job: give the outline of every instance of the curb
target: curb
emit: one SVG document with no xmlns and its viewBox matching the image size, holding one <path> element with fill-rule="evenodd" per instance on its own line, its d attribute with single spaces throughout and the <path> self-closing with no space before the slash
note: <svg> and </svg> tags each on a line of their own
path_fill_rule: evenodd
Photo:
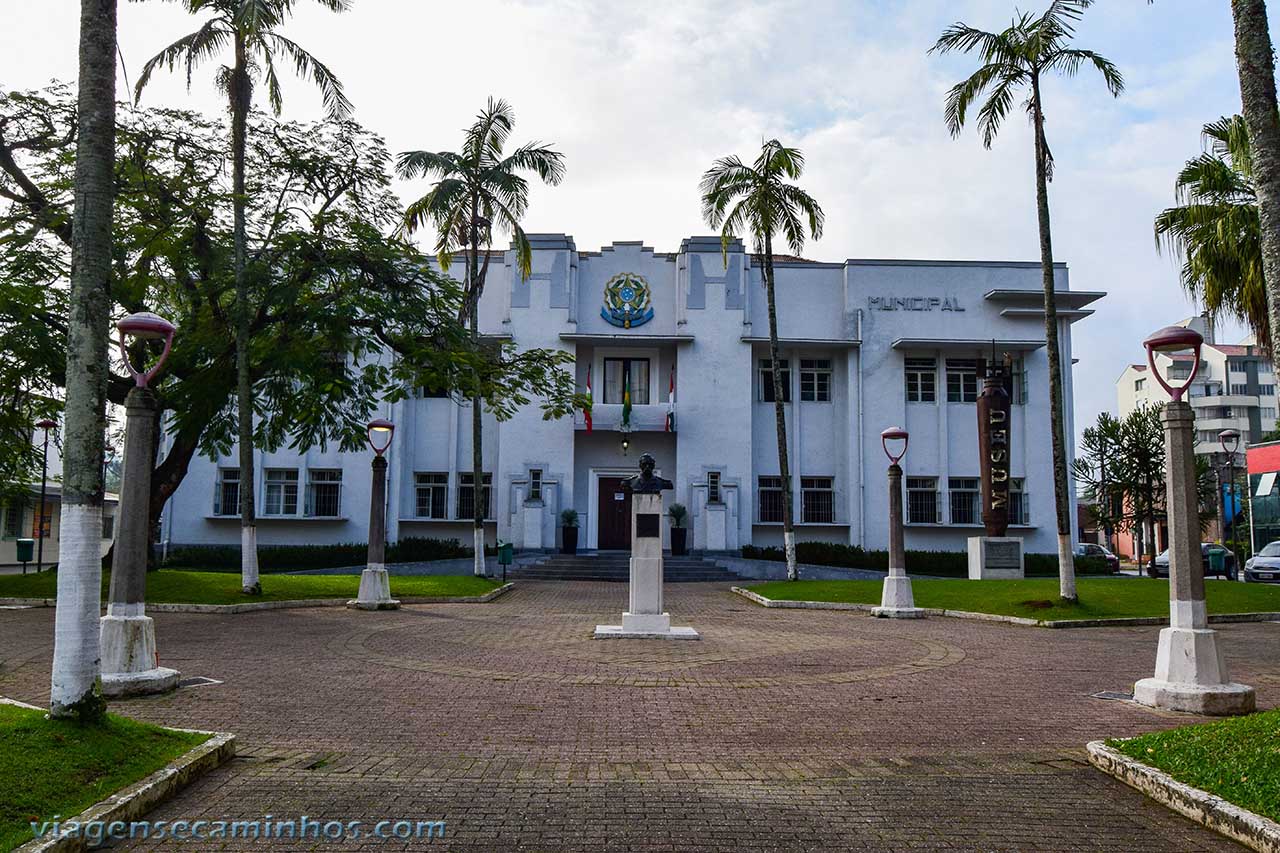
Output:
<svg viewBox="0 0 1280 853">
<path fill-rule="evenodd" d="M 1060 620 L 1038 620 L 1029 618 L 967 611 L 933 608 L 918 608 L 929 616 L 934 616 L 1006 623 L 1029 627 L 1056 629 L 1150 626 L 1168 626 L 1168 617 L 1137 617 L 1102 619 Z M 838 610 L 871 612 L 878 605 L 834 602 L 803 601 L 768 599 L 746 588 L 732 586 L 731 591 L 762 606 L 773 608 Z M 1280 612 L 1209 615 L 1208 623 L 1242 623 L 1272 621 L 1280 621 Z"/>
<path fill-rule="evenodd" d="M 219 605 L 209 604 L 163 603 L 145 603 L 146 611 L 154 613 L 183 613 L 230 614 L 287 609 L 333 607 L 345 607 L 350 598 L 335 599 L 310 599 L 282 600 Z M 403 604 L 476 603 L 488 603 L 508 592 L 514 587 L 514 582 L 509 582 L 483 595 L 455 597 L 443 596 L 410 596 L 397 599 Z M 29 607 L 55 607 L 56 599 L 40 599 L 0 598 L 0 606 Z"/>
<path fill-rule="evenodd" d="M 1090 763 L 1099 770 L 1121 781 L 1184 816 L 1262 853 L 1280 853 L 1280 824 L 1228 802 L 1217 796 L 1177 781 L 1167 774 L 1127 756 L 1099 741 L 1092 741 L 1086 747 Z"/>
<path fill-rule="evenodd" d="M 66 823 L 74 821 L 81 827 L 90 822 L 109 824 L 116 821 L 130 822 L 137 819 L 199 778 L 234 757 L 236 740 L 232 733 L 170 728 L 175 731 L 194 732 L 212 735 L 209 739 L 193 748 L 150 775 L 94 804 Z M 49 838 L 35 839 L 16 848 L 14 853 L 58 853 L 87 850 L 87 838 L 67 835 Z M 28 704 L 0 697 L 0 703 L 41 710 Z"/>
</svg>

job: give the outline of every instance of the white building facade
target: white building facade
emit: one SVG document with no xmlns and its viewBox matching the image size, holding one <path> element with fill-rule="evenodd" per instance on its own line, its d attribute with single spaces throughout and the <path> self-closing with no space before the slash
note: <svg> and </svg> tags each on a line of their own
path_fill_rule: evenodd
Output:
<svg viewBox="0 0 1280 853">
<path fill-rule="evenodd" d="M 573 507 L 580 517 L 579 548 L 604 550 L 629 548 L 628 496 L 618 486 L 646 450 L 657 458 L 658 473 L 676 484 L 665 500 L 687 506 L 690 548 L 711 553 L 781 543 L 781 497 L 768 348 L 767 307 L 761 267 L 736 241 L 724 255 L 718 237 L 689 237 L 676 253 L 658 253 L 638 243 L 616 243 L 597 252 L 579 251 L 565 234 L 533 235 L 532 275 L 521 278 L 512 252 L 494 253 L 481 306 L 482 332 L 527 347 L 557 348 L 573 354 L 578 388 L 593 390 L 592 429 L 583 415 L 546 422 L 535 404 L 502 423 L 485 414 L 483 447 L 489 539 L 513 542 L 517 549 L 550 550 L 559 546 L 560 510 Z M 957 551 L 981 529 L 976 401 L 991 353 L 1013 359 L 1013 534 L 1026 538 L 1026 552 L 1054 553 L 1056 542 L 1041 274 L 1039 263 L 864 260 L 829 263 L 776 259 L 777 306 L 797 537 L 882 549 L 888 546 L 885 458 L 878 435 L 888 426 L 903 425 L 912 435 L 904 464 L 909 549 Z M 472 541 L 471 416 L 468 402 L 424 390 L 379 412 L 397 425 L 388 457 L 388 538 L 435 537 Z M 263 544 L 337 543 L 366 541 L 371 454 L 330 451 L 258 453 L 259 542 Z M 196 459 L 165 511 L 161 537 L 170 544 L 238 544 L 236 454 L 220 460 Z M 1070 290 L 1067 269 L 1055 269 L 1069 436 L 1073 436 L 1071 327 L 1103 293 Z M 629 430 L 623 431 L 623 389 L 631 391 Z"/>
</svg>

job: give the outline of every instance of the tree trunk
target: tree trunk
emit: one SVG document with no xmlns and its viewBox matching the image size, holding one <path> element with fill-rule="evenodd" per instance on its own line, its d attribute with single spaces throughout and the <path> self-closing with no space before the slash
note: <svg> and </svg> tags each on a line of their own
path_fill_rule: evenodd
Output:
<svg viewBox="0 0 1280 853">
<path fill-rule="evenodd" d="M 116 0 L 81 0 L 76 162 L 75 166 L 71 288 L 68 320 L 61 537 L 50 704 L 50 717 L 98 721 L 106 712 L 98 684 L 100 672 L 99 620 L 101 601 L 102 476 L 108 360 L 109 284 L 112 239 L 113 181 L 115 116 Z"/>
<path fill-rule="evenodd" d="M 476 392 L 472 398 L 472 473 L 473 495 L 473 571 L 476 576 L 487 575 L 487 567 L 485 558 L 483 464 L 483 447 L 482 400 L 477 386 Z M 478 235 L 476 231 L 477 209 L 473 201 L 472 212 L 472 237 L 469 262 L 470 287 L 468 287 L 470 332 L 473 346 L 479 346 L 479 303 L 485 281 L 480 269 Z"/>
<path fill-rule="evenodd" d="M 789 464 L 788 445 L 783 392 L 782 373 L 780 365 L 771 234 L 764 234 L 764 274 L 768 309 L 770 360 L 774 399 L 776 433 L 780 475 L 783 491 L 783 534 L 787 576 L 789 580 L 797 580 L 798 576 L 793 513 L 793 491 Z"/>
<path fill-rule="evenodd" d="M 1061 598 L 1068 601 L 1077 601 L 1074 562 L 1071 545 L 1071 510 L 1069 506 L 1062 371 L 1057 319 L 1051 230 L 1047 188 L 1049 155 L 1044 130 L 1044 121 L 1038 76 L 1032 81 L 1035 147 L 1037 208 L 1044 295 L 1045 327 L 1049 374 L 1052 460 L 1056 511 Z"/>
<path fill-rule="evenodd" d="M 237 389 L 238 449 L 240 475 L 239 492 L 241 537 L 242 591 L 249 594 L 261 594 L 256 537 L 252 380 L 250 366 L 250 308 L 246 266 L 245 175 L 247 120 L 251 97 L 244 36 L 236 34 L 235 63 L 230 85 L 233 161 L 233 210 Z"/>
<path fill-rule="evenodd" d="M 1265 0 L 1232 0 L 1238 72 L 1244 116 L 1250 136 L 1252 164 L 1259 205 L 1263 266 L 1269 312 L 1269 325 L 1272 341 L 1280 341 L 1280 116 L 1278 112 L 1273 47 L 1270 38 Z"/>
</svg>

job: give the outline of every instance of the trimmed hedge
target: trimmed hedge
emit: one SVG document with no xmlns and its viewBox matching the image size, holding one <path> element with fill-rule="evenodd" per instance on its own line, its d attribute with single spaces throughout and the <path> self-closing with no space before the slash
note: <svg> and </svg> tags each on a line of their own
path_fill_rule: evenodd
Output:
<svg viewBox="0 0 1280 853">
<path fill-rule="evenodd" d="M 797 542 L 797 562 L 806 564 L 888 571 L 888 552 L 880 550 L 869 551 L 857 546 L 825 542 Z M 908 550 L 905 555 L 909 573 L 942 577 L 968 578 L 968 556 L 963 552 L 921 551 Z M 1027 577 L 1058 576 L 1057 554 L 1026 553 L 1023 558 Z M 761 547 L 746 545 L 741 550 L 743 558 L 785 562 L 784 549 L 775 546 Z M 1077 558 L 1075 564 L 1077 573 L 1083 575 L 1109 573 L 1105 561 L 1097 558 Z"/>
<path fill-rule="evenodd" d="M 357 566 L 367 562 L 368 543 L 345 543 L 329 545 L 259 545 L 258 553 L 260 571 L 264 573 Z M 424 562 L 472 557 L 472 549 L 453 539 L 408 537 L 386 546 L 386 562 Z M 240 571 L 241 551 L 239 546 L 213 546 L 191 545 L 172 548 L 163 564 L 165 568 L 194 568 L 213 571 Z M 486 553 L 494 553 L 493 548 L 486 548 Z"/>
</svg>

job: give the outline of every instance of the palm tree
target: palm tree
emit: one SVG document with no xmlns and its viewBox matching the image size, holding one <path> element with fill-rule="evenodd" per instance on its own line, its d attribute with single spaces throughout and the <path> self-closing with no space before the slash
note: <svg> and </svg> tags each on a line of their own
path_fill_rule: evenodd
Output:
<svg viewBox="0 0 1280 853">
<path fill-rule="evenodd" d="M 782 377 L 780 366 L 773 260 L 773 237 L 780 232 L 794 255 L 801 255 L 806 237 L 806 226 L 815 241 L 821 238 L 825 216 L 819 204 L 801 188 L 788 182 L 799 179 L 804 167 L 804 156 L 798 149 L 785 147 L 776 138 L 763 143 L 761 152 L 750 167 L 734 155 L 718 159 L 702 177 L 700 185 L 704 220 L 712 227 L 721 229 L 722 250 L 726 255 L 730 240 L 749 231 L 764 274 L 768 309 L 770 358 L 780 476 L 782 482 L 783 533 L 788 579 L 798 580 L 792 501 L 792 482 L 789 465 Z"/>
<path fill-rule="evenodd" d="M 102 479 L 108 362 L 109 282 L 111 268 L 115 115 L 116 0 L 81 0 L 75 194 L 72 228 L 72 266 L 68 324 L 61 537 L 50 704 L 51 718 L 74 717 L 86 722 L 100 721 L 106 711 L 99 685 L 99 623 L 101 592 L 100 544 L 103 489 Z"/>
<path fill-rule="evenodd" d="M 1237 62 L 1244 118 L 1252 141 L 1252 171 L 1259 209 L 1262 262 L 1269 310 L 1269 340 L 1275 340 L 1280 333 L 1280 113 L 1278 109 L 1273 46 L 1270 37 L 1265 0 L 1232 0 Z"/>
<path fill-rule="evenodd" d="M 1123 76 L 1112 62 L 1092 51 L 1070 47 L 1076 23 L 1094 0 L 1054 0 L 1039 18 L 1020 12 L 1008 28 L 995 34 L 957 23 L 946 29 L 929 53 L 977 52 L 983 63 L 977 71 L 949 91 L 945 105 L 945 120 L 953 137 L 960 135 L 972 105 L 983 99 L 976 121 L 985 148 L 990 148 L 1018 93 L 1026 93 L 1025 107 L 1032 123 L 1035 149 L 1036 195 L 1043 281 L 1046 342 L 1049 369 L 1053 470 L 1056 505 L 1061 598 L 1073 602 L 1077 597 L 1071 541 L 1072 515 L 1069 498 L 1061 358 L 1059 347 L 1050 220 L 1047 185 L 1052 178 L 1054 161 L 1047 142 L 1041 87 L 1045 75 L 1058 74 L 1073 78 L 1085 64 L 1094 67 L 1102 76 L 1109 91 L 1117 98 L 1124 88 Z"/>
<path fill-rule="evenodd" d="M 436 253 L 441 266 L 447 271 L 457 250 L 464 253 L 464 293 L 458 321 L 469 323 L 473 346 L 480 347 L 478 311 L 490 264 L 490 250 L 495 230 L 512 234 L 518 269 L 523 277 L 531 273 L 531 246 L 519 222 L 527 210 L 529 185 L 521 173 L 532 171 L 547 185 L 558 185 L 565 174 L 564 155 L 539 142 L 525 143 L 504 156 L 504 149 L 514 126 L 514 111 L 506 101 L 492 98 L 465 133 L 460 152 L 407 151 L 398 156 L 397 173 L 404 178 L 437 177 L 429 192 L 408 206 L 404 216 L 404 229 L 411 234 L 430 223 L 437 229 Z M 472 482 L 474 574 L 485 575 L 484 539 L 485 495 L 483 480 L 481 395 L 478 380 L 471 396 L 472 424 Z"/>
<path fill-rule="evenodd" d="M 290 60 L 299 76 L 309 77 L 323 95 L 326 110 L 331 117 L 348 116 L 352 108 L 336 75 L 306 50 L 277 31 L 292 13 L 295 0 L 178 0 L 191 14 L 214 13 L 200 28 L 174 42 L 145 63 L 134 93 L 138 99 L 156 67 L 163 66 L 171 71 L 182 61 L 189 85 L 195 67 L 230 45 L 234 64 L 218 69 L 217 84 L 227 97 L 230 111 L 233 167 L 233 206 L 238 437 L 243 591 L 253 594 L 260 593 L 256 542 L 255 493 L 253 461 L 253 403 L 249 351 L 251 312 L 247 274 L 245 168 L 247 125 L 256 77 L 265 82 L 269 104 L 278 116 L 282 108 L 282 96 L 275 62 L 280 55 Z M 350 0 L 315 0 L 335 13 L 347 10 Z"/>
<path fill-rule="evenodd" d="M 1155 220 L 1157 248 L 1165 248 L 1183 258 L 1181 278 L 1185 291 L 1202 305 L 1212 320 L 1225 316 L 1248 323 L 1260 345 L 1269 348 L 1271 343 L 1257 187 L 1248 129 L 1243 116 L 1225 117 L 1203 126 L 1204 152 L 1186 164 L 1177 177 L 1175 193 L 1178 206 L 1164 210 Z"/>
</svg>

